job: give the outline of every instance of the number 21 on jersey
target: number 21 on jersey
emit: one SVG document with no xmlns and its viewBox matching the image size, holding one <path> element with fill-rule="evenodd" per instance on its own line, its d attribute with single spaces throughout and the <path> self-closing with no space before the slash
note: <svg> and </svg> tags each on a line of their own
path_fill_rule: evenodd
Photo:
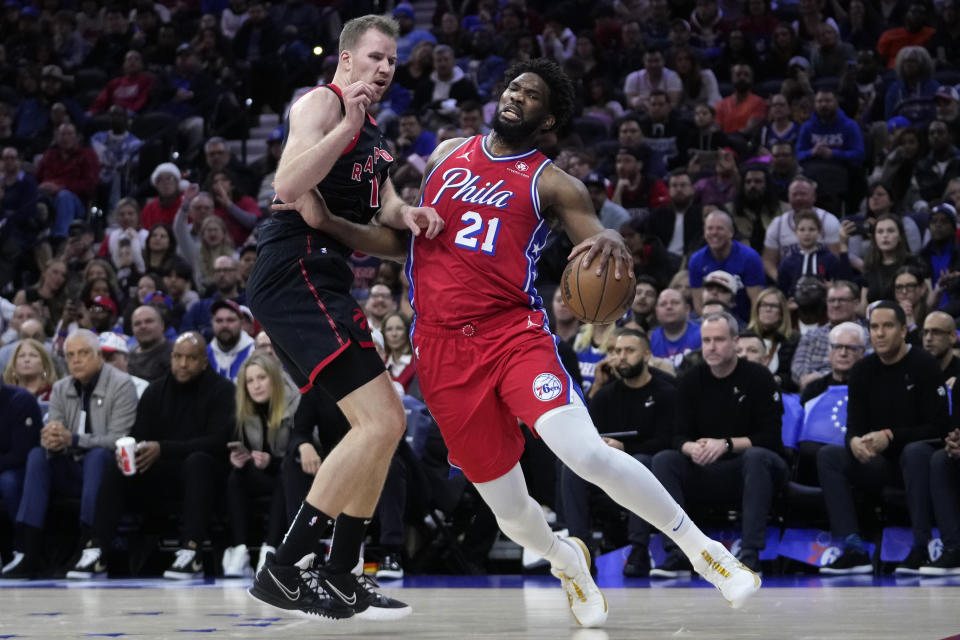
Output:
<svg viewBox="0 0 960 640">
<path fill-rule="evenodd" d="M 500 218 L 489 219 L 485 224 L 481 215 L 473 211 L 468 211 L 461 216 L 461 221 L 465 226 L 458 231 L 454 242 L 456 246 L 475 252 L 479 247 L 480 251 L 488 255 L 495 255 L 497 237 L 499 232 Z M 479 237 L 482 233 L 484 241 L 480 244 Z"/>
</svg>

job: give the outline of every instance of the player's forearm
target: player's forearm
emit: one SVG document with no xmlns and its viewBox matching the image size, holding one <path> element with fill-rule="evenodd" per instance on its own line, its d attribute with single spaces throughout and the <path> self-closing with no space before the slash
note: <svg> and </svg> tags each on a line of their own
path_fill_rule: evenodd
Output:
<svg viewBox="0 0 960 640">
<path fill-rule="evenodd" d="M 282 156 L 275 178 L 275 190 L 278 198 L 284 202 L 292 202 L 314 187 L 325 178 L 344 150 L 353 139 L 353 135 L 340 124 L 318 142 L 294 157 Z"/>
<path fill-rule="evenodd" d="M 402 262 L 406 259 L 407 251 L 407 235 L 396 229 L 374 224 L 357 224 L 333 215 L 323 228 L 323 232 L 357 251 L 383 259 Z"/>
</svg>

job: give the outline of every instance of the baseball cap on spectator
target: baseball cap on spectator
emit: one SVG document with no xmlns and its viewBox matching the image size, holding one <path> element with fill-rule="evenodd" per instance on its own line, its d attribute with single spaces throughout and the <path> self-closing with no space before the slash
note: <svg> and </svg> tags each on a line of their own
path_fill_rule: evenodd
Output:
<svg viewBox="0 0 960 640">
<path fill-rule="evenodd" d="M 122 336 L 113 332 L 104 332 L 99 335 L 99 342 L 101 347 L 101 351 L 105 353 L 113 353 L 117 352 L 121 353 L 128 354 L 129 352 L 126 342 Z"/>
<path fill-rule="evenodd" d="M 250 321 L 254 321 L 254 317 L 252 311 L 248 306 L 242 305 L 238 305 L 241 315 L 247 317 Z"/>
<path fill-rule="evenodd" d="M 114 315 L 118 315 L 119 312 L 116 303 L 108 296 L 97 296 L 91 301 L 91 306 L 98 306 L 111 311 Z"/>
<path fill-rule="evenodd" d="M 598 186 L 604 188 L 606 187 L 606 182 L 603 176 L 596 172 L 591 172 L 585 176 L 582 180 L 585 186 Z"/>
<path fill-rule="evenodd" d="M 807 58 L 802 56 L 795 56 L 790 59 L 788 64 L 788 68 L 792 68 L 795 66 L 799 66 L 808 71 L 810 70 L 811 64 Z"/>
<path fill-rule="evenodd" d="M 739 284 L 737 278 L 733 275 L 725 271 L 717 270 L 708 274 L 703 280 L 703 286 L 705 287 L 711 284 L 725 288 L 735 295 L 739 290 Z"/>
<path fill-rule="evenodd" d="M 411 4 L 404 2 L 400 2 L 395 8 L 393 12 L 394 19 L 400 15 L 404 15 L 411 19 L 415 19 L 415 13 L 413 8 Z"/>
<path fill-rule="evenodd" d="M 159 176 L 166 174 L 170 174 L 179 180 L 182 176 L 181 171 L 177 165 L 171 162 L 165 162 L 157 166 L 152 173 L 150 179 L 151 184 L 155 187 Z"/>
<path fill-rule="evenodd" d="M 900 128 L 906 127 L 912 125 L 909 119 L 903 116 L 896 116 L 887 121 L 887 125 L 888 133 Z"/>
<path fill-rule="evenodd" d="M 43 67 L 41 74 L 41 78 L 54 78 L 62 82 L 69 79 L 68 77 L 64 75 L 61 68 L 57 65 L 50 64 Z"/>
<path fill-rule="evenodd" d="M 956 209 L 950 202 L 944 202 L 934 206 L 929 214 L 931 218 L 937 214 L 942 214 L 946 216 L 951 224 L 956 227 L 958 223 Z"/>
<path fill-rule="evenodd" d="M 70 224 L 68 228 L 68 236 L 73 237 L 88 233 L 93 233 L 91 228 L 84 220 L 75 219 Z"/>
<path fill-rule="evenodd" d="M 211 316 L 216 314 L 220 310 L 225 308 L 231 310 L 236 313 L 240 317 L 244 316 L 240 306 L 235 301 L 227 299 L 221 299 L 216 301 L 211 305 L 210 310 Z"/>
<path fill-rule="evenodd" d="M 960 93 L 955 87 L 948 85 L 942 85 L 936 90 L 935 99 L 943 99 L 956 101 L 960 101 Z"/>
<path fill-rule="evenodd" d="M 168 309 L 173 309 L 173 303 L 172 299 L 163 292 L 158 290 L 147 295 L 144 300 L 144 304 L 151 304 L 154 300 L 158 300 L 163 302 Z"/>
</svg>

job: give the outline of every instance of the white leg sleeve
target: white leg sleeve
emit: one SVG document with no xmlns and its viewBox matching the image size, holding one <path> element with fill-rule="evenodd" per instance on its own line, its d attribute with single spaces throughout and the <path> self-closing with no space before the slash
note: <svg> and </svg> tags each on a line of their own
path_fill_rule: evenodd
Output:
<svg viewBox="0 0 960 640">
<path fill-rule="evenodd" d="M 604 443 L 593 423 L 586 408 L 577 404 L 551 410 L 537 420 L 534 428 L 550 449 L 576 474 L 599 487 L 617 502 L 672 538 L 689 558 L 698 554 L 709 539 L 695 525 L 647 467 L 631 456 Z"/>
<path fill-rule="evenodd" d="M 578 561 L 571 546 L 557 543 L 557 537 L 550 528 L 539 505 L 528 493 L 521 467 L 518 463 L 511 471 L 495 480 L 474 485 L 483 499 L 493 512 L 501 529 L 510 539 L 551 562 L 554 568 L 563 571 Z"/>
</svg>

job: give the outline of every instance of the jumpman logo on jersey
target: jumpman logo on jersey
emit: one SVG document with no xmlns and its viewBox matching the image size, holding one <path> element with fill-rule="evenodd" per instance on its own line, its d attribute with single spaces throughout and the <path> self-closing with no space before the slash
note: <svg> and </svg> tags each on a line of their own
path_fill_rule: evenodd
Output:
<svg viewBox="0 0 960 640">
<path fill-rule="evenodd" d="M 538 328 L 542 328 L 543 324 L 534 323 L 530 316 L 528 316 L 527 321 L 527 328 L 532 328 L 530 327 Z"/>
<path fill-rule="evenodd" d="M 465 152 L 459 156 L 457 156 L 457 159 L 463 158 L 464 159 L 468 162 L 470 162 L 470 157 L 469 157 L 473 150 L 471 150 Z"/>
</svg>

